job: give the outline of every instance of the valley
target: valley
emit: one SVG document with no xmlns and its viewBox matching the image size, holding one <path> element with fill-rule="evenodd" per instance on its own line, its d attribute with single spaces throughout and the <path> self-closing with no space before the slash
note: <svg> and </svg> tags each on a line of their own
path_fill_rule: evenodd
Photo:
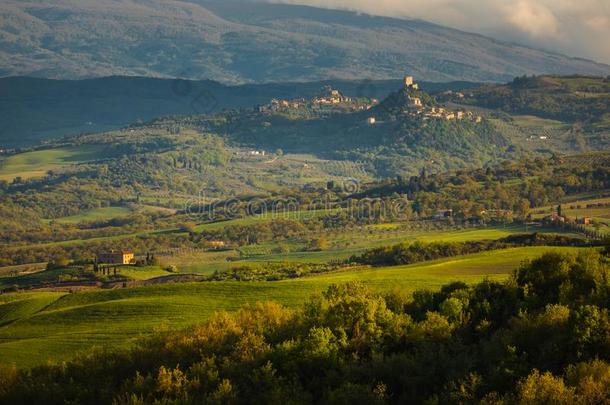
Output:
<svg viewBox="0 0 610 405">
<path fill-rule="evenodd" d="M 610 11 L 605 0 L 433 1 L 386 0 L 1 0 L 0 5 L 0 405 L 240 405 L 263 404 L 310 405 L 610 405 L 610 64 Z"/>
<path fill-rule="evenodd" d="M 488 87 L 444 88 L 428 93 L 407 76 L 379 99 L 376 93 L 355 96 L 326 84 L 311 93 L 274 97 L 252 106 L 185 115 L 168 115 L 109 131 L 47 139 L 38 144 L 5 150 L 0 160 L 0 373 L 43 381 L 62 364 L 75 371 L 91 361 L 112 362 L 116 355 L 155 358 L 158 354 L 141 354 L 160 343 L 165 349 L 150 349 L 169 357 L 198 330 L 239 317 L 276 316 L 293 319 L 345 305 L 351 311 L 384 311 L 397 322 L 412 322 L 411 329 L 394 326 L 422 344 L 418 339 L 419 328 L 453 326 L 457 332 L 479 308 L 493 308 L 476 327 L 476 337 L 488 328 L 511 329 L 503 317 L 496 326 L 488 326 L 503 299 L 516 302 L 510 319 L 521 319 L 519 306 L 537 308 L 539 296 L 527 292 L 552 281 L 539 281 L 535 275 L 568 268 L 574 284 L 564 282 L 556 300 L 545 295 L 544 302 L 567 302 L 567 296 L 602 307 L 607 293 L 607 260 L 610 229 L 610 158 L 604 110 L 564 119 L 529 107 L 515 109 L 508 104 L 496 105 L 482 96 Z M 543 96 L 564 99 L 565 95 L 550 91 Z M 87 389 L 74 397 L 90 400 Z M 599 78 L 593 82 L 603 88 L 607 79 Z M 482 303 L 476 294 L 490 294 Z M 589 100 L 571 100 L 586 105 Z"/>
</svg>

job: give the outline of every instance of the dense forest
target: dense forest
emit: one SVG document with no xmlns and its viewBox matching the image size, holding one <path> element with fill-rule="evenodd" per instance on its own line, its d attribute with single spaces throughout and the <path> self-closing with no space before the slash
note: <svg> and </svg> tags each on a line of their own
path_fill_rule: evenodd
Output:
<svg viewBox="0 0 610 405">
<path fill-rule="evenodd" d="M 506 283 L 486 282 L 471 286 L 458 282 L 444 286 L 439 292 L 419 291 L 412 295 L 397 291 L 382 294 L 372 292 L 359 283 L 332 286 L 295 311 L 270 303 L 261 303 L 232 314 L 220 313 L 201 325 L 183 332 L 162 332 L 127 351 L 98 351 L 64 364 L 41 366 L 30 370 L 2 369 L 0 375 L 0 402 L 37 404 L 96 403 L 136 404 L 141 403 L 397 403 L 571 404 L 575 403 L 602 404 L 610 400 L 610 270 L 607 252 L 588 251 L 576 256 L 552 252 L 522 265 Z"/>
</svg>

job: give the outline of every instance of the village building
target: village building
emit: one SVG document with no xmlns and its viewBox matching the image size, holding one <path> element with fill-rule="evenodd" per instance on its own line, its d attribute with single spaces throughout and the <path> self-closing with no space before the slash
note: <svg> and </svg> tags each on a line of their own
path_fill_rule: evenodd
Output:
<svg viewBox="0 0 610 405">
<path fill-rule="evenodd" d="M 419 90 L 419 86 L 418 84 L 414 82 L 414 77 L 412 76 L 405 76 L 403 81 L 405 90 Z"/>
<path fill-rule="evenodd" d="M 351 102 L 351 98 L 344 96 L 339 90 L 333 89 L 329 86 L 325 86 L 322 90 L 320 94 L 312 100 L 312 104 L 325 105 L 334 105 L 343 103 L 347 103 Z"/>
<path fill-rule="evenodd" d="M 449 90 L 442 93 L 442 95 L 446 97 L 452 98 L 454 97 L 462 99 L 466 97 L 465 96 L 463 93 L 459 92 L 455 92 L 451 90 Z"/>
<path fill-rule="evenodd" d="M 135 254 L 130 251 L 113 251 L 115 250 L 109 252 L 105 252 L 98 255 L 98 263 L 103 264 L 113 264 L 126 265 L 131 264 L 135 262 Z"/>
<path fill-rule="evenodd" d="M 210 248 L 217 249 L 224 249 L 226 246 L 226 242 L 225 242 L 221 240 L 210 240 L 212 241 L 207 241 L 206 243 Z"/>
<path fill-rule="evenodd" d="M 416 97 L 409 97 L 409 107 L 414 108 L 423 108 L 423 104 L 420 98 Z"/>
<path fill-rule="evenodd" d="M 495 209 L 492 209 L 488 210 L 483 210 L 478 213 L 482 216 L 485 216 L 497 218 L 501 218 L 512 217 L 514 213 L 513 212 L 512 210 Z"/>
</svg>

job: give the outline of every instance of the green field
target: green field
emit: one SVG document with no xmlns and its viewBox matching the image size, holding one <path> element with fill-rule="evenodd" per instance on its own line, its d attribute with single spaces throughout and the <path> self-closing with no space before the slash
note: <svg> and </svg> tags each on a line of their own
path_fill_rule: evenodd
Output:
<svg viewBox="0 0 610 405">
<path fill-rule="evenodd" d="M 176 265 L 182 274 L 187 274 L 210 275 L 216 271 L 223 271 L 227 270 L 231 267 L 235 266 L 234 262 L 226 259 L 234 260 L 240 256 L 235 250 L 229 251 L 220 251 L 185 253 L 169 256 L 159 256 L 157 257 L 163 267 L 171 265 Z"/>
<path fill-rule="evenodd" d="M 96 145 L 83 145 L 83 146 L 41 150 L 17 154 L 0 160 L 0 180 L 4 180 L 10 182 L 19 177 L 23 179 L 27 179 L 45 176 L 48 171 L 61 169 L 71 165 L 99 159 L 104 156 L 104 147 Z"/>
<path fill-rule="evenodd" d="M 304 251 L 305 245 L 302 240 L 294 238 L 277 242 L 269 242 L 242 247 L 237 250 L 214 252 L 179 253 L 174 255 L 158 257 L 163 266 L 176 265 L 183 274 L 209 275 L 217 271 L 224 271 L 236 266 L 252 263 L 279 263 L 283 262 L 300 263 L 327 263 L 334 260 L 344 260 L 372 248 L 413 241 L 432 242 L 462 242 L 474 240 L 494 240 L 523 232 L 560 233 L 567 236 L 578 238 L 582 236 L 575 233 L 563 232 L 554 228 L 534 227 L 514 226 L 479 228 L 461 230 L 415 231 L 402 228 L 400 223 L 380 226 L 376 225 L 367 226 L 360 229 L 344 230 L 337 232 L 326 232 L 318 236 L 328 239 L 329 247 L 321 251 Z M 287 247 L 289 251 L 285 253 L 274 253 L 279 246 Z M 243 222 L 249 219 L 238 219 Z M 217 226 L 222 222 L 209 226 Z"/>
<path fill-rule="evenodd" d="M 40 288 L 62 282 L 83 282 L 87 281 L 91 282 L 100 281 L 100 279 L 93 276 L 93 274 L 83 274 L 82 270 L 78 268 L 62 268 L 60 269 L 53 269 L 21 274 L 14 276 L 8 276 L 0 274 L 0 289 L 5 289 L 14 286 L 20 286 L 20 288 Z M 122 279 L 119 281 L 129 281 L 146 280 L 172 274 L 157 266 L 136 267 L 134 266 L 119 266 L 117 275 Z"/>
<path fill-rule="evenodd" d="M 549 119 L 539 117 L 530 115 L 512 115 L 513 122 L 520 126 L 527 127 L 553 127 L 551 126 L 562 127 L 566 125 L 560 121 Z"/>
<path fill-rule="evenodd" d="M 306 278 L 274 282 L 214 282 L 160 285 L 128 289 L 100 290 L 68 294 L 46 293 L 23 293 L 0 296 L 0 360 L 26 367 L 52 360 L 65 360 L 94 346 L 124 347 L 131 344 L 138 338 L 163 328 L 176 329 L 199 323 L 218 310 L 233 310 L 258 301 L 275 301 L 290 307 L 296 307 L 314 293 L 320 292 L 330 284 L 359 280 L 378 290 L 390 290 L 398 288 L 408 291 L 424 288 L 435 289 L 446 283 L 459 280 L 472 283 L 487 279 L 502 280 L 525 259 L 533 258 L 548 250 L 571 250 L 567 248 L 534 247 L 510 249 L 442 260 L 420 264 L 383 268 L 363 268 Z"/>
<path fill-rule="evenodd" d="M 18 265 L 12 266 L 0 267 L 0 278 L 4 277 L 9 276 L 26 273 L 30 273 L 42 270 L 46 268 L 46 263 L 31 263 L 33 264 Z"/>
<path fill-rule="evenodd" d="M 270 212 L 249 216 L 242 218 L 237 218 L 226 221 L 222 221 L 202 224 L 198 225 L 195 229 L 196 232 L 200 232 L 206 230 L 214 230 L 229 226 L 246 226 L 264 222 L 271 222 L 277 220 L 302 220 L 316 218 L 334 214 L 340 211 L 340 209 L 330 209 L 310 210 L 306 211 L 300 210 L 295 210 L 291 211 L 290 209 L 286 212 Z"/>
<path fill-rule="evenodd" d="M 524 226 L 515 226 L 480 228 L 460 230 L 418 231 L 407 230 L 394 226 L 385 226 L 381 227 L 374 225 L 361 230 L 356 229 L 335 234 L 331 233 L 323 235 L 328 239 L 330 247 L 326 250 L 320 251 L 295 251 L 288 253 L 264 254 L 277 245 L 273 243 L 251 246 L 246 251 L 253 251 L 257 249 L 262 254 L 245 257 L 244 261 L 267 262 L 293 262 L 324 263 L 334 260 L 342 260 L 361 253 L 368 249 L 406 242 L 461 242 L 481 240 L 495 240 L 526 231 Z M 532 232 L 551 233 L 562 233 L 556 229 L 540 227 L 534 228 L 530 227 L 527 231 Z M 575 233 L 569 233 L 565 232 L 564 235 L 577 238 L 582 236 Z M 290 242 L 284 244 L 291 245 Z"/>
<path fill-rule="evenodd" d="M 56 221 L 60 223 L 75 224 L 86 222 L 99 221 L 130 216 L 133 212 L 129 207 L 103 207 L 85 211 L 77 215 L 70 216 L 57 219 Z"/>
</svg>

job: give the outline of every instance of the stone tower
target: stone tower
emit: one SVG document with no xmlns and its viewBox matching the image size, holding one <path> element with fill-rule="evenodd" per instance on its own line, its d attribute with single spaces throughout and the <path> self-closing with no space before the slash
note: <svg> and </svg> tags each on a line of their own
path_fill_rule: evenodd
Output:
<svg viewBox="0 0 610 405">
<path fill-rule="evenodd" d="M 414 84 L 414 80 L 413 76 L 405 76 L 404 79 L 404 85 L 405 89 L 407 89 L 411 88 Z"/>
</svg>

